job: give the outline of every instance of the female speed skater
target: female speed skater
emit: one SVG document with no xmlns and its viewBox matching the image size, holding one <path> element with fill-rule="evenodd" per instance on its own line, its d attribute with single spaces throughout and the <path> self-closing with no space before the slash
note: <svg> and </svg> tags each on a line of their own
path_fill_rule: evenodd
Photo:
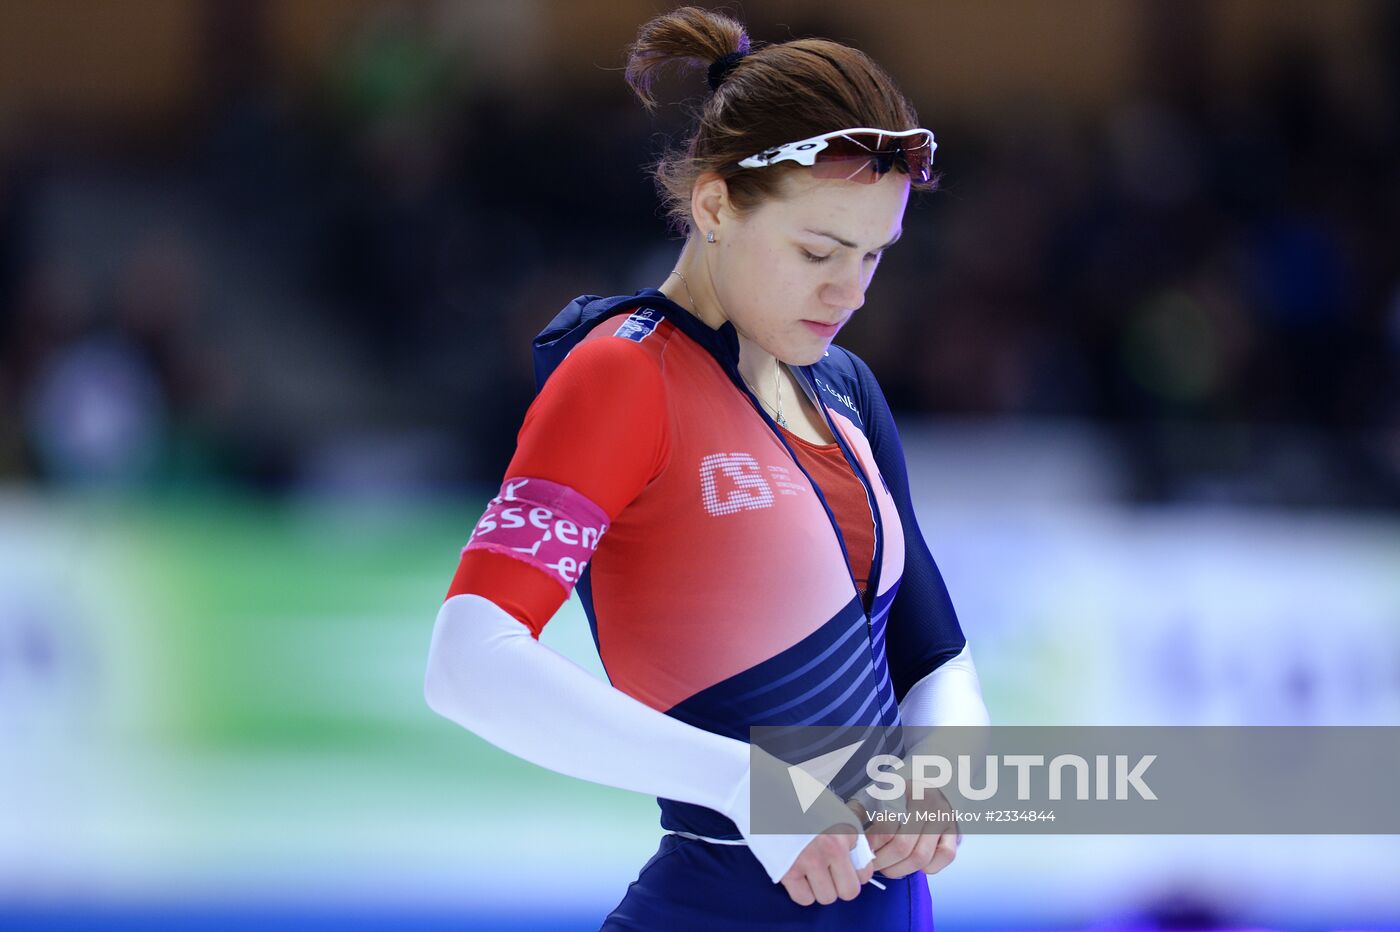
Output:
<svg viewBox="0 0 1400 932">
<path fill-rule="evenodd" d="M 504 481 L 470 536 L 433 630 L 424 690 L 430 708 L 513 754 L 567 775 L 657 796 L 665 835 L 602 927 L 606 929 L 932 929 L 929 876 L 954 860 L 956 830 L 881 834 L 857 796 L 834 808 L 833 831 L 793 835 L 754 831 L 750 804 L 751 725 L 981 725 L 988 719 L 967 642 L 914 514 L 902 447 L 885 397 L 867 364 L 832 340 L 860 307 L 883 252 L 899 239 L 909 191 L 933 189 L 934 137 L 884 71 L 857 49 L 820 39 L 751 44 L 741 23 L 688 6 L 659 16 L 642 26 L 629 57 L 626 78 L 648 110 L 656 106 L 650 83 L 663 65 L 704 68 L 710 89 L 692 134 L 654 166 L 663 205 L 685 239 L 674 270 L 660 285 L 617 296 L 581 295 L 568 304 L 533 341 L 538 393 L 524 418 Z M 539 643 L 539 632 L 576 586 L 609 680 L 606 684 Z"/>
</svg>

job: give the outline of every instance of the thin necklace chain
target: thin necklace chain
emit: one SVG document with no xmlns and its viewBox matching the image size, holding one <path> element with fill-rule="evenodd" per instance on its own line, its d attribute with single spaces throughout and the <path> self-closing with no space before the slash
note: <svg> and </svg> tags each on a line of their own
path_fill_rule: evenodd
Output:
<svg viewBox="0 0 1400 932">
<path fill-rule="evenodd" d="M 783 428 L 787 428 L 789 424 L 783 413 L 781 395 L 780 364 L 775 356 L 775 387 L 777 399 L 777 406 L 775 410 L 747 380 L 740 371 L 740 377 L 762 404 L 774 413 L 776 422 Z M 695 300 L 684 275 L 677 270 L 673 270 L 671 274 L 676 275 L 682 282 L 692 303 L 692 308 L 698 312 L 698 305 Z"/>
</svg>

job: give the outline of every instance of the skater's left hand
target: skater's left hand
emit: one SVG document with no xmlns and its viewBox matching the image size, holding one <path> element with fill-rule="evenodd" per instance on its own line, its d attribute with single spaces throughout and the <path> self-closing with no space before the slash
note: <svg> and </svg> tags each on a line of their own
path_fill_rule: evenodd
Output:
<svg viewBox="0 0 1400 932">
<path fill-rule="evenodd" d="M 881 823 L 872 823 L 866 830 L 866 837 L 875 856 L 874 867 L 877 872 L 892 880 L 919 871 L 933 875 L 952 863 L 962 836 L 956 822 L 935 819 L 900 826 L 897 832 Z M 940 790 L 926 787 L 923 800 L 912 799 L 912 784 L 906 799 L 906 812 L 950 812 L 951 808 L 946 798 Z M 852 799 L 850 805 L 864 823 L 870 818 L 859 802 Z"/>
</svg>

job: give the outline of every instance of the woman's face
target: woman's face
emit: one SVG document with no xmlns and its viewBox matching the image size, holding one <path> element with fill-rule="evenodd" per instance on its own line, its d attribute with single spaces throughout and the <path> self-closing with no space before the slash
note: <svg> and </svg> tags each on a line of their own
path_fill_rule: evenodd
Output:
<svg viewBox="0 0 1400 932">
<path fill-rule="evenodd" d="M 715 245 L 700 244 L 710 264 L 716 294 L 730 321 L 745 336 L 782 361 L 803 366 L 821 359 L 836 333 L 860 307 L 884 249 L 899 237 L 910 186 L 907 174 L 892 170 L 872 184 L 814 178 L 799 169 L 784 178 L 784 197 L 771 199 L 743 218 L 724 211 Z"/>
</svg>

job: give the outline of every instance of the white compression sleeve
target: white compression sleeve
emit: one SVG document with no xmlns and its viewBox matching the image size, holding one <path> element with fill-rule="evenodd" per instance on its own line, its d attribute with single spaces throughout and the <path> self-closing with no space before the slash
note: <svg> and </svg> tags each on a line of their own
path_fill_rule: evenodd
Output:
<svg viewBox="0 0 1400 932">
<path fill-rule="evenodd" d="M 913 685 L 899 704 L 901 724 L 909 726 L 989 726 L 990 718 L 982 696 L 980 685 L 969 646 L 966 642 L 960 653 L 928 674 Z M 903 811 L 904 801 L 885 802 L 875 799 L 870 793 L 870 786 L 865 786 L 854 795 L 871 815 L 878 811 Z"/>
<path fill-rule="evenodd" d="M 990 726 L 990 717 L 984 702 L 969 643 L 959 653 L 914 684 L 900 703 L 900 717 L 903 724 L 917 726 Z"/>
<path fill-rule="evenodd" d="M 448 599 L 439 611 L 434 628 L 424 685 L 426 702 L 435 711 L 512 754 L 561 773 L 599 783 L 709 807 L 732 819 L 773 882 L 779 881 L 814 835 L 750 834 L 749 787 L 750 744 L 693 727 L 649 707 L 596 678 L 532 637 L 526 626 L 485 597 L 467 593 Z M 850 855 L 858 868 L 874 858 L 862 833 Z M 837 801 L 831 822 L 846 821 L 859 832 L 854 815 Z"/>
</svg>

